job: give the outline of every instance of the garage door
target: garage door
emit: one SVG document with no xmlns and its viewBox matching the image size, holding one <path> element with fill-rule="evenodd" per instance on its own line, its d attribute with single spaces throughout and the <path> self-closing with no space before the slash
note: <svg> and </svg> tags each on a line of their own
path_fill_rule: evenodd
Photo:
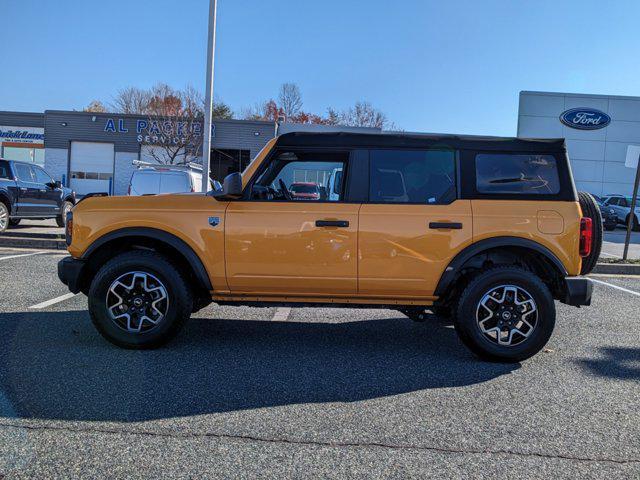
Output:
<svg viewBox="0 0 640 480">
<path fill-rule="evenodd" d="M 114 145 L 109 143 L 85 142 L 73 141 L 71 145 L 70 168 L 70 187 L 74 189 L 77 194 L 83 195 L 96 192 L 106 192 L 110 193 L 110 188 L 114 167 Z"/>
</svg>

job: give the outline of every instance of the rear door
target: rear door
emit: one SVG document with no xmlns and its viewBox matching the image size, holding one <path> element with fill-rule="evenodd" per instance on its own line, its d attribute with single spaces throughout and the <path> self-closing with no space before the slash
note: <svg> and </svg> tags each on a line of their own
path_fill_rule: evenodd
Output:
<svg viewBox="0 0 640 480">
<path fill-rule="evenodd" d="M 41 205 L 40 196 L 40 187 L 36 180 L 34 170 L 31 165 L 24 163 L 14 162 L 13 165 L 14 172 L 18 180 L 18 200 L 16 204 L 16 214 L 22 216 L 31 216 L 42 215 L 44 209 Z"/>
<path fill-rule="evenodd" d="M 456 164 L 456 152 L 451 150 L 426 149 L 416 150 L 370 150 L 369 201 L 361 207 L 359 218 L 359 269 L 358 290 L 361 295 L 400 298 L 418 298 L 431 297 L 443 272 L 454 256 L 472 241 L 472 214 L 470 201 L 457 199 Z"/>
</svg>

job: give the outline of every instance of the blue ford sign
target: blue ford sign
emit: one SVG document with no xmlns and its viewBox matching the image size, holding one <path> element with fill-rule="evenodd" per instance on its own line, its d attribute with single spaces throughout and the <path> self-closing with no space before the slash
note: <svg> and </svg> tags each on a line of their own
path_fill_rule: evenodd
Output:
<svg viewBox="0 0 640 480">
<path fill-rule="evenodd" d="M 584 130 L 592 130 L 604 128 L 610 123 L 611 117 L 605 113 L 596 109 L 586 108 L 576 108 L 565 111 L 559 116 L 562 123 L 572 128 Z"/>
</svg>

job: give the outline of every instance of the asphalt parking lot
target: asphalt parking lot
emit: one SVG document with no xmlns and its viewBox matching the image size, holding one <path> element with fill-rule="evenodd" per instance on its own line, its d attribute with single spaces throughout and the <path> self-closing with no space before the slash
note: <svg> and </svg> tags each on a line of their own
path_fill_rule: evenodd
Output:
<svg viewBox="0 0 640 480">
<path fill-rule="evenodd" d="M 391 478 L 457 477 L 548 478 L 639 478 L 640 465 L 640 278 L 599 277 L 592 307 L 577 309 L 558 304 L 558 325 L 546 351 L 519 365 L 481 363 L 460 344 L 453 329 L 438 319 L 418 325 L 395 311 L 382 310 L 207 308 L 197 313 L 176 341 L 163 349 L 145 352 L 121 350 L 103 341 L 91 325 L 84 295 L 72 296 L 57 279 L 54 266 L 65 253 L 0 250 L 0 477 L 151 477 L 336 478 L 369 476 Z"/>
</svg>

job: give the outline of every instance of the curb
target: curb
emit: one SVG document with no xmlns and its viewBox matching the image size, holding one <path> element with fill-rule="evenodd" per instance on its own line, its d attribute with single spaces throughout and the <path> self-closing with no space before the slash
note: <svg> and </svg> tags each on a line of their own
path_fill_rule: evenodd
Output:
<svg viewBox="0 0 640 480">
<path fill-rule="evenodd" d="M 617 264 L 611 263 L 597 263 L 595 267 L 591 273 L 606 274 L 631 275 L 640 275 L 640 264 L 629 264 L 621 263 Z"/>
<path fill-rule="evenodd" d="M 37 238 L 2 236 L 0 238 L 0 247 L 11 248 L 49 249 L 66 250 L 67 247 L 65 241 L 56 239 L 47 239 Z"/>
</svg>

